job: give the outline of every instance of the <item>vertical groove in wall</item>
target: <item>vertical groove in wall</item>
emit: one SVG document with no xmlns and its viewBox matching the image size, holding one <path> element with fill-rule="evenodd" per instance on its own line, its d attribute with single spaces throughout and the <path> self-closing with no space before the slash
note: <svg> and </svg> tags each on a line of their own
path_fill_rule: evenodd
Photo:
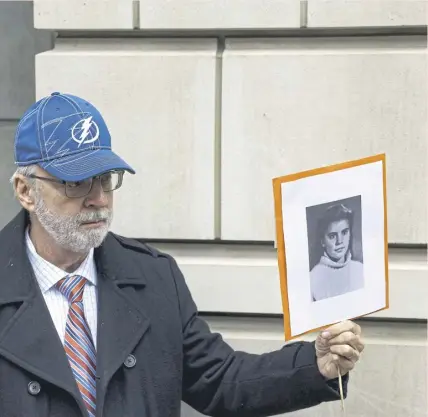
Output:
<svg viewBox="0 0 428 417">
<path fill-rule="evenodd" d="M 221 238 L 221 181 L 222 177 L 221 173 L 222 159 L 221 147 L 222 113 L 222 89 L 223 55 L 225 47 L 225 38 L 218 38 L 216 58 L 215 79 L 215 140 L 214 147 L 215 145 L 214 154 L 214 232 L 216 240 Z"/>
<path fill-rule="evenodd" d="M 308 0 L 301 0 L 300 3 L 300 27 L 303 28 L 307 28 L 308 24 Z"/>
<path fill-rule="evenodd" d="M 136 29 L 140 29 L 140 4 L 139 0 L 133 0 L 133 28 Z"/>
</svg>

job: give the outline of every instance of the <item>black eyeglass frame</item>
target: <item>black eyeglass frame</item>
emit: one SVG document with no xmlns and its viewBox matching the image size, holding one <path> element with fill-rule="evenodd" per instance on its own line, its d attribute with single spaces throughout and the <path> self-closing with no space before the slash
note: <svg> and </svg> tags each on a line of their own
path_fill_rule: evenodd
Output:
<svg viewBox="0 0 428 417">
<path fill-rule="evenodd" d="M 116 190 L 121 187 L 123 182 L 124 170 L 111 170 L 104 173 L 79 181 L 70 181 L 62 180 L 55 178 L 51 178 L 43 177 L 32 174 L 27 175 L 28 178 L 36 179 L 64 185 L 64 191 L 65 195 L 69 198 L 81 198 L 87 196 L 91 191 L 93 187 L 94 180 L 99 179 L 101 182 L 101 178 L 105 175 L 113 173 L 118 175 L 118 182 L 116 188 L 107 191 L 101 186 L 104 192 L 111 192 Z M 87 181 L 89 180 L 91 181 L 90 187 L 87 193 L 82 195 L 76 196 L 69 196 L 67 193 L 67 184 L 77 183 Z"/>
</svg>

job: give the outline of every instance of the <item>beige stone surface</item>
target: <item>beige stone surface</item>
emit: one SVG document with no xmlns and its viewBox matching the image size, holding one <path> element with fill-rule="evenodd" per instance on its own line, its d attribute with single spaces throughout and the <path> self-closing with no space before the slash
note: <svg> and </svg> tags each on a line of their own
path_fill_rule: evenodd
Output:
<svg viewBox="0 0 428 417">
<path fill-rule="evenodd" d="M 208 1 L 194 0 L 140 0 L 140 28 L 145 29 L 241 29 L 255 28 L 260 29 L 271 28 L 300 28 L 300 0 L 212 0 Z"/>
<path fill-rule="evenodd" d="M 421 26 L 425 26 L 427 23 L 428 2 L 425 0 L 308 0 L 308 27 L 376 27 Z"/>
<path fill-rule="evenodd" d="M 36 28 L 49 29 L 85 29 L 89 30 L 98 29 L 133 29 L 133 0 L 38 0 L 34 0 L 34 24 Z"/>
<path fill-rule="evenodd" d="M 387 157 L 387 182 L 389 243 L 427 243 L 427 68 L 426 37 L 411 38 L 341 39 L 324 39 L 228 40 L 224 54 L 222 110 L 222 238 L 242 240 L 275 240 L 272 178 L 292 173 L 385 152 Z"/>
<path fill-rule="evenodd" d="M 116 193 L 116 212 L 113 228 L 116 232 L 135 237 L 155 238 L 208 239 L 214 236 L 214 199 L 215 69 L 216 41 L 212 39 L 180 41 L 135 39 L 126 41 L 121 40 L 72 40 L 59 42 L 53 51 L 37 56 L 37 98 L 55 91 L 63 91 L 82 96 L 96 104 L 108 122 L 113 139 L 114 149 L 137 170 L 137 175 L 125 177 L 123 187 Z"/>
</svg>

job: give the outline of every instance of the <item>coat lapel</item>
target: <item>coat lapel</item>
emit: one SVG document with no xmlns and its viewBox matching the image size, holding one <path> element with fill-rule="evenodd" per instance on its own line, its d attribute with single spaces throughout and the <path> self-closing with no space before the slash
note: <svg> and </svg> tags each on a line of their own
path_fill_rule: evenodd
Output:
<svg viewBox="0 0 428 417">
<path fill-rule="evenodd" d="M 40 290 L 34 277 L 30 263 L 26 254 L 24 235 L 27 222 L 26 212 L 22 211 L 17 215 L 15 219 L 0 232 L 0 317 L 4 316 L 4 320 L 0 320 L 0 355 L 38 377 L 65 390 L 75 398 L 84 413 L 85 409 L 63 348 Z"/>
<path fill-rule="evenodd" d="M 123 364 L 126 358 L 130 354 L 149 328 L 150 322 L 147 315 L 143 309 L 146 283 L 143 273 L 135 258 L 138 253 L 124 249 L 121 245 L 113 236 L 109 235 L 103 245 L 95 251 L 95 257 L 99 273 L 98 288 L 98 332 L 97 368 L 103 371 L 99 373 L 100 379 L 97 392 L 97 414 L 102 415 L 105 394 L 109 382 L 113 375 Z M 137 296 L 137 291 L 141 293 Z"/>
</svg>

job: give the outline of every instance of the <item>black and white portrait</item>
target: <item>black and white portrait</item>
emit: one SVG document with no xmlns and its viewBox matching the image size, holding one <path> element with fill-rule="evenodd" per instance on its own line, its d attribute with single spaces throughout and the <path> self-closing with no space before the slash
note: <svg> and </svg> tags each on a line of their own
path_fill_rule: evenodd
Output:
<svg viewBox="0 0 428 417">
<path fill-rule="evenodd" d="M 276 238 L 278 253 L 278 270 L 280 278 L 280 288 L 283 305 L 285 334 L 290 338 L 339 321 L 359 317 L 388 307 L 388 256 L 385 155 L 377 155 L 356 160 L 294 173 L 275 178 L 273 183 L 275 200 Z"/>
<path fill-rule="evenodd" d="M 316 301 L 341 295 L 364 288 L 364 274 L 362 244 L 362 233 L 361 226 L 362 222 L 361 201 L 361 195 L 347 198 L 305 208 L 306 209 L 310 280 L 311 300 Z"/>
</svg>

